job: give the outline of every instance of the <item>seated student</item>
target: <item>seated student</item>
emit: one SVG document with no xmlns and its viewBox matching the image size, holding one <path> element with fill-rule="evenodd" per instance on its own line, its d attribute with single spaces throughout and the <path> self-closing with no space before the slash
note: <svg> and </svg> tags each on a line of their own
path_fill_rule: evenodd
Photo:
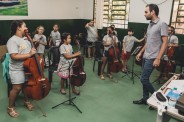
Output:
<svg viewBox="0 0 184 122">
<path fill-rule="evenodd" d="M 168 44 L 168 53 L 167 51 L 168 55 L 171 55 L 167 57 L 172 59 L 169 60 L 173 60 L 174 51 L 171 51 L 172 49 L 171 50 L 172 46 L 174 48 L 178 47 L 178 45 L 179 41 L 177 36 L 175 34 L 175 28 L 172 26 L 168 26 L 168 35 L 169 33 L 168 40 L 169 41 Z M 174 62 L 173 67 L 172 73 L 173 71 L 175 73 L 176 68 L 176 64 Z M 173 52 L 171 54 L 169 51 Z"/>
<path fill-rule="evenodd" d="M 118 33 L 117 32 L 114 24 L 111 25 L 111 26 L 113 29 L 113 34 L 117 37 L 118 37 Z"/>
<path fill-rule="evenodd" d="M 113 29 L 111 26 L 107 28 L 107 36 L 106 34 L 103 38 L 103 42 L 104 50 L 102 61 L 103 61 L 101 69 L 101 74 L 100 76 L 102 80 L 105 80 L 105 78 L 103 74 L 104 74 L 104 69 L 107 63 L 107 76 L 110 78 L 112 78 L 112 76 L 110 72 L 110 66 L 111 64 L 107 62 L 111 62 L 111 58 L 109 56 L 109 48 L 114 45 L 115 46 L 117 46 L 118 39 L 117 38 L 113 33 Z"/>
<path fill-rule="evenodd" d="M 61 94 L 65 95 L 66 93 L 65 89 L 64 88 L 64 84 L 69 77 L 69 69 L 67 68 L 63 68 L 65 67 L 69 67 L 69 63 L 67 62 L 71 62 L 71 59 L 76 57 L 82 54 L 81 53 L 80 51 L 79 51 L 73 54 L 71 53 L 73 53 L 73 49 L 71 45 L 70 46 L 71 40 L 71 35 L 68 33 L 63 33 L 62 36 L 62 40 L 65 42 L 59 47 L 60 55 L 60 61 L 58 67 L 58 74 L 61 78 L 61 88 L 60 90 Z M 80 94 L 81 93 L 74 88 L 76 87 L 72 85 L 72 92 L 77 95 L 78 95 Z M 72 67 L 70 70 L 70 76 L 72 73 Z"/>
<path fill-rule="evenodd" d="M 169 25 L 168 28 L 168 35 L 169 33 L 168 40 L 168 47 L 174 46 L 172 47 L 177 47 L 179 42 L 178 39 L 178 38 L 175 34 L 175 28 L 174 27 Z"/>
<path fill-rule="evenodd" d="M 127 72 L 127 65 L 128 61 L 130 58 L 131 52 L 134 45 L 134 42 L 140 42 L 144 40 L 144 38 L 143 38 L 140 40 L 139 40 L 133 36 L 134 33 L 132 29 L 129 28 L 128 31 L 128 35 L 125 36 L 123 40 L 122 51 L 122 63 L 123 65 L 122 72 Z"/>
<path fill-rule="evenodd" d="M 175 28 L 172 26 L 168 25 L 168 46 L 164 56 L 163 55 L 163 60 L 168 60 L 173 62 L 166 63 L 162 63 L 165 65 L 161 68 L 160 74 L 161 72 L 160 76 L 162 76 L 163 80 L 168 80 L 169 78 L 169 72 L 175 73 L 176 67 L 175 61 L 174 61 L 173 57 L 175 48 L 178 47 L 178 38 L 175 34 Z M 166 54 L 167 51 L 167 56 Z M 167 67 L 169 66 L 170 68 Z"/>
</svg>

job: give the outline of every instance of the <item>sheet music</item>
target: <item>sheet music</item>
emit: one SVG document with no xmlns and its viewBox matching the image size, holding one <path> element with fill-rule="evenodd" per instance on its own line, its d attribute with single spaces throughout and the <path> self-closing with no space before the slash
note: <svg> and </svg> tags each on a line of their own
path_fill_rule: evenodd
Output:
<svg viewBox="0 0 184 122">
<path fill-rule="evenodd" d="M 182 92 L 184 92 L 184 80 L 173 80 L 168 84 L 167 88 L 173 89 L 174 87 L 177 88 L 177 91 Z"/>
<path fill-rule="evenodd" d="M 132 53 L 131 55 L 136 55 L 142 47 L 143 46 L 140 46 L 136 47 L 136 48 Z"/>
</svg>

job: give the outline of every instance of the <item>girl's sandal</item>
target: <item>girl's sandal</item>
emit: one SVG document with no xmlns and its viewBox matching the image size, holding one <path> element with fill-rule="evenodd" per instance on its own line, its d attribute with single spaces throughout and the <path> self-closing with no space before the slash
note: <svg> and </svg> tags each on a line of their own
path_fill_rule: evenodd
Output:
<svg viewBox="0 0 184 122">
<path fill-rule="evenodd" d="M 34 107 L 29 101 L 25 102 L 24 100 L 24 104 L 30 112 L 31 111 L 32 111 Z"/>
<path fill-rule="evenodd" d="M 110 74 L 107 74 L 107 76 L 111 79 L 114 77 Z"/>
<path fill-rule="evenodd" d="M 7 113 L 12 117 L 17 118 L 19 116 L 19 112 L 18 114 L 13 107 L 11 108 L 8 107 L 7 109 Z"/>
<path fill-rule="evenodd" d="M 100 75 L 101 80 L 105 80 L 105 77 L 102 75 Z"/>
<path fill-rule="evenodd" d="M 64 95 L 66 95 L 66 91 L 64 90 L 60 90 L 60 93 Z"/>
</svg>

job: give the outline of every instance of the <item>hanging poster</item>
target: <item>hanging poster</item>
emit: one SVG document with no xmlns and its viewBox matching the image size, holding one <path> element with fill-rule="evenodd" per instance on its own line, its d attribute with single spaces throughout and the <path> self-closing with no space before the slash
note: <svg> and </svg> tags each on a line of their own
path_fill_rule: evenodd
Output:
<svg viewBox="0 0 184 122">
<path fill-rule="evenodd" d="M 27 0 L 0 0 L 0 16 L 4 16 L 8 15 L 12 16 L 10 15 L 17 16 L 26 16 L 28 15 L 28 11 Z"/>
</svg>

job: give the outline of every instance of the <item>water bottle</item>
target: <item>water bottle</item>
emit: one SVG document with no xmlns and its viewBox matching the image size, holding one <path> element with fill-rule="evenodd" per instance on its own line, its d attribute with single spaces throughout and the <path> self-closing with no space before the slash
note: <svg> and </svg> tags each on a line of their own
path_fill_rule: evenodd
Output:
<svg viewBox="0 0 184 122">
<path fill-rule="evenodd" d="M 178 93 L 177 88 L 173 88 L 168 94 L 167 96 L 169 96 L 169 104 L 168 102 L 169 106 L 174 107 L 175 107 L 176 102 L 179 98 L 180 94 Z"/>
</svg>

